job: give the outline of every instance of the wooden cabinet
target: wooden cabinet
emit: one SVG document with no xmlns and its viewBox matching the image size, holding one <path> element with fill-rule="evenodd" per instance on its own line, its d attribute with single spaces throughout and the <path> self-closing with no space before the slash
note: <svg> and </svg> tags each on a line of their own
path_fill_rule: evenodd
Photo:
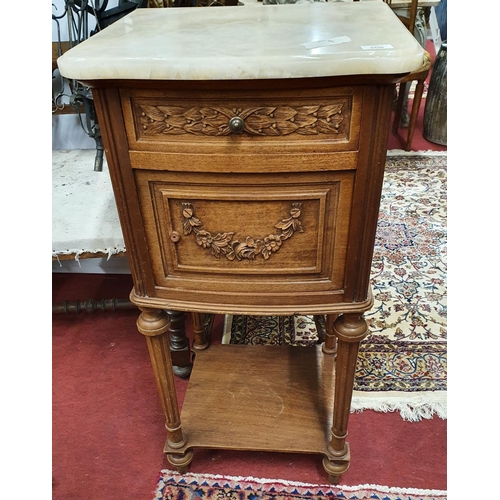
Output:
<svg viewBox="0 0 500 500">
<path fill-rule="evenodd" d="M 323 456 L 323 467 L 332 482 L 349 468 L 350 452 L 346 438 L 359 342 L 369 333 L 362 314 L 371 307 L 370 272 L 385 163 L 387 138 L 395 83 L 425 62 L 425 52 L 383 2 L 337 2 L 299 5 L 211 9 L 139 9 L 63 56 L 59 62 L 66 77 L 83 80 L 92 88 L 134 284 L 130 299 L 142 310 L 136 325 L 146 338 L 166 420 L 167 440 L 164 449 L 170 463 L 182 472 L 191 463 L 194 448 L 207 448 L 316 453 Z M 313 314 L 325 327 L 325 342 L 314 349 L 223 345 L 210 347 L 206 336 L 213 313 L 259 315 Z M 176 332 L 184 310 L 192 314 L 195 360 L 181 415 L 178 407 L 169 348 L 169 317 L 165 311 L 177 311 Z"/>
<path fill-rule="evenodd" d="M 93 92 L 107 146 L 106 151 L 135 284 L 131 299 L 143 310 L 137 326 L 147 337 L 169 430 L 165 451 L 173 465 L 182 470 L 191 462 L 192 448 L 203 447 L 318 453 L 324 455 L 324 467 L 333 482 L 349 465 L 349 448 L 345 441 L 358 343 L 368 333 L 362 314 L 372 306 L 369 277 L 385 160 L 385 149 L 393 91 L 393 78 L 382 79 L 383 85 L 365 84 L 363 78 L 353 77 L 348 85 L 345 78 L 325 78 L 273 81 L 271 85 L 253 82 L 226 83 L 197 82 L 195 89 L 171 82 L 147 83 L 129 81 L 116 87 L 96 85 Z M 326 348 L 304 350 L 285 347 L 268 349 L 249 346 L 214 346 L 206 350 L 207 313 L 265 314 L 309 314 L 326 316 Z M 163 310 L 189 311 L 194 315 L 196 357 L 182 414 L 178 412 L 168 350 L 168 319 Z"/>
</svg>

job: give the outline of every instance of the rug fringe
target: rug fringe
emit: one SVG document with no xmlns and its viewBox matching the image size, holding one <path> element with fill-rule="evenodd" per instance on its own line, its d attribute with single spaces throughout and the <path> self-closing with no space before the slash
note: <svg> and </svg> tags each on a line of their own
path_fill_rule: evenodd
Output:
<svg viewBox="0 0 500 500">
<path fill-rule="evenodd" d="M 80 257 L 83 253 L 102 254 L 107 254 L 107 260 L 109 260 L 112 256 L 126 251 L 125 247 L 111 247 L 113 248 L 94 249 L 90 250 L 80 249 L 70 249 L 63 251 L 53 251 L 51 256 L 57 258 L 60 266 L 63 267 L 59 259 L 59 256 L 66 255 L 74 255 L 75 262 L 76 260 L 80 266 Z"/>
<path fill-rule="evenodd" d="M 379 395 L 375 396 L 368 393 L 361 393 L 355 391 L 352 398 L 351 407 L 351 412 L 356 413 L 360 413 L 365 410 L 372 410 L 385 413 L 398 411 L 403 420 L 413 422 L 418 422 L 424 419 L 431 419 L 435 415 L 443 420 L 447 420 L 447 400 L 446 391 L 438 391 L 424 394 L 426 395 L 418 394 L 406 393 L 403 400 L 401 393 L 384 393 L 382 397 Z"/>
<path fill-rule="evenodd" d="M 429 150 L 423 151 L 407 151 L 400 149 L 387 150 L 387 156 L 424 156 L 422 155 L 429 156 L 447 156 L 447 151 L 435 151 Z"/>
</svg>

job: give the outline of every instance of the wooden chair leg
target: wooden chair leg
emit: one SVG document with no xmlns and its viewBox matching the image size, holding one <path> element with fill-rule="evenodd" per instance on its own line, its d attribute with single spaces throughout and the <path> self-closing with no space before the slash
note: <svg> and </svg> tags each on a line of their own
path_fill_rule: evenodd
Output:
<svg viewBox="0 0 500 500">
<path fill-rule="evenodd" d="M 424 87 L 424 79 L 420 79 L 422 80 L 418 80 L 413 101 L 408 130 L 406 146 L 405 150 L 410 152 L 413 137 L 415 129 L 422 98 Z"/>
<path fill-rule="evenodd" d="M 393 125 L 393 133 L 396 134 L 398 133 L 401 115 L 407 90 L 408 82 L 400 82 L 399 93 L 395 114 Z"/>
</svg>

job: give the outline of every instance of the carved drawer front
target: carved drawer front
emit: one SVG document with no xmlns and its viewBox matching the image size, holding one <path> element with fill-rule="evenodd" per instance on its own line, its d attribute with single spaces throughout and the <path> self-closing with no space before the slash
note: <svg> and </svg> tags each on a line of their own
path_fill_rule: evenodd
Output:
<svg viewBox="0 0 500 500">
<path fill-rule="evenodd" d="M 204 301 L 210 296 L 218 295 L 218 302 L 237 303 L 249 292 L 263 304 L 278 298 L 276 294 L 289 295 L 295 301 L 297 290 L 312 295 L 325 293 L 336 296 L 331 300 L 340 300 L 344 285 L 344 277 L 353 177 L 353 172 L 340 172 L 305 174 L 291 174 L 285 178 L 277 175 L 218 175 L 143 171 L 135 171 L 150 256 L 154 273 L 157 295 L 163 298 L 186 299 Z"/>
<path fill-rule="evenodd" d="M 121 90 L 122 104 L 130 149 L 134 151 L 158 151 L 170 153 L 183 153 L 189 145 L 191 152 L 216 154 L 247 153 L 257 154 L 314 152 L 351 151 L 357 150 L 360 118 L 361 91 L 352 87 L 330 89 L 312 89 L 308 91 L 279 91 L 193 92 Z"/>
</svg>

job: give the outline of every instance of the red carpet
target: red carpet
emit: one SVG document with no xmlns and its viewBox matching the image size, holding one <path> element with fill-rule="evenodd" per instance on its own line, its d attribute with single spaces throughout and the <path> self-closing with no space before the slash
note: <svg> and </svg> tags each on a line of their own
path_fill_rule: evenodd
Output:
<svg viewBox="0 0 500 500">
<path fill-rule="evenodd" d="M 135 328 L 137 311 L 106 313 L 54 314 L 53 319 L 53 500 L 82 499 L 151 500 L 159 472 L 163 468 L 170 468 L 162 453 L 165 438 L 164 423 L 145 341 Z M 351 415 L 349 434 L 352 456 L 351 469 L 341 478 L 344 485 L 372 484 L 423 489 L 446 489 L 446 421 L 436 418 L 415 423 L 404 422 L 398 414 L 384 414 L 366 411 Z M 313 456 L 196 450 L 190 472 L 275 478 L 311 483 L 325 483 L 320 457 Z M 53 303 L 76 299 L 126 297 L 131 287 L 131 278 L 127 275 L 53 274 Z M 214 341 L 219 340 L 222 329 L 222 317 L 218 316 L 214 328 Z M 178 379 L 177 384 L 181 403 L 187 382 Z"/>
</svg>

